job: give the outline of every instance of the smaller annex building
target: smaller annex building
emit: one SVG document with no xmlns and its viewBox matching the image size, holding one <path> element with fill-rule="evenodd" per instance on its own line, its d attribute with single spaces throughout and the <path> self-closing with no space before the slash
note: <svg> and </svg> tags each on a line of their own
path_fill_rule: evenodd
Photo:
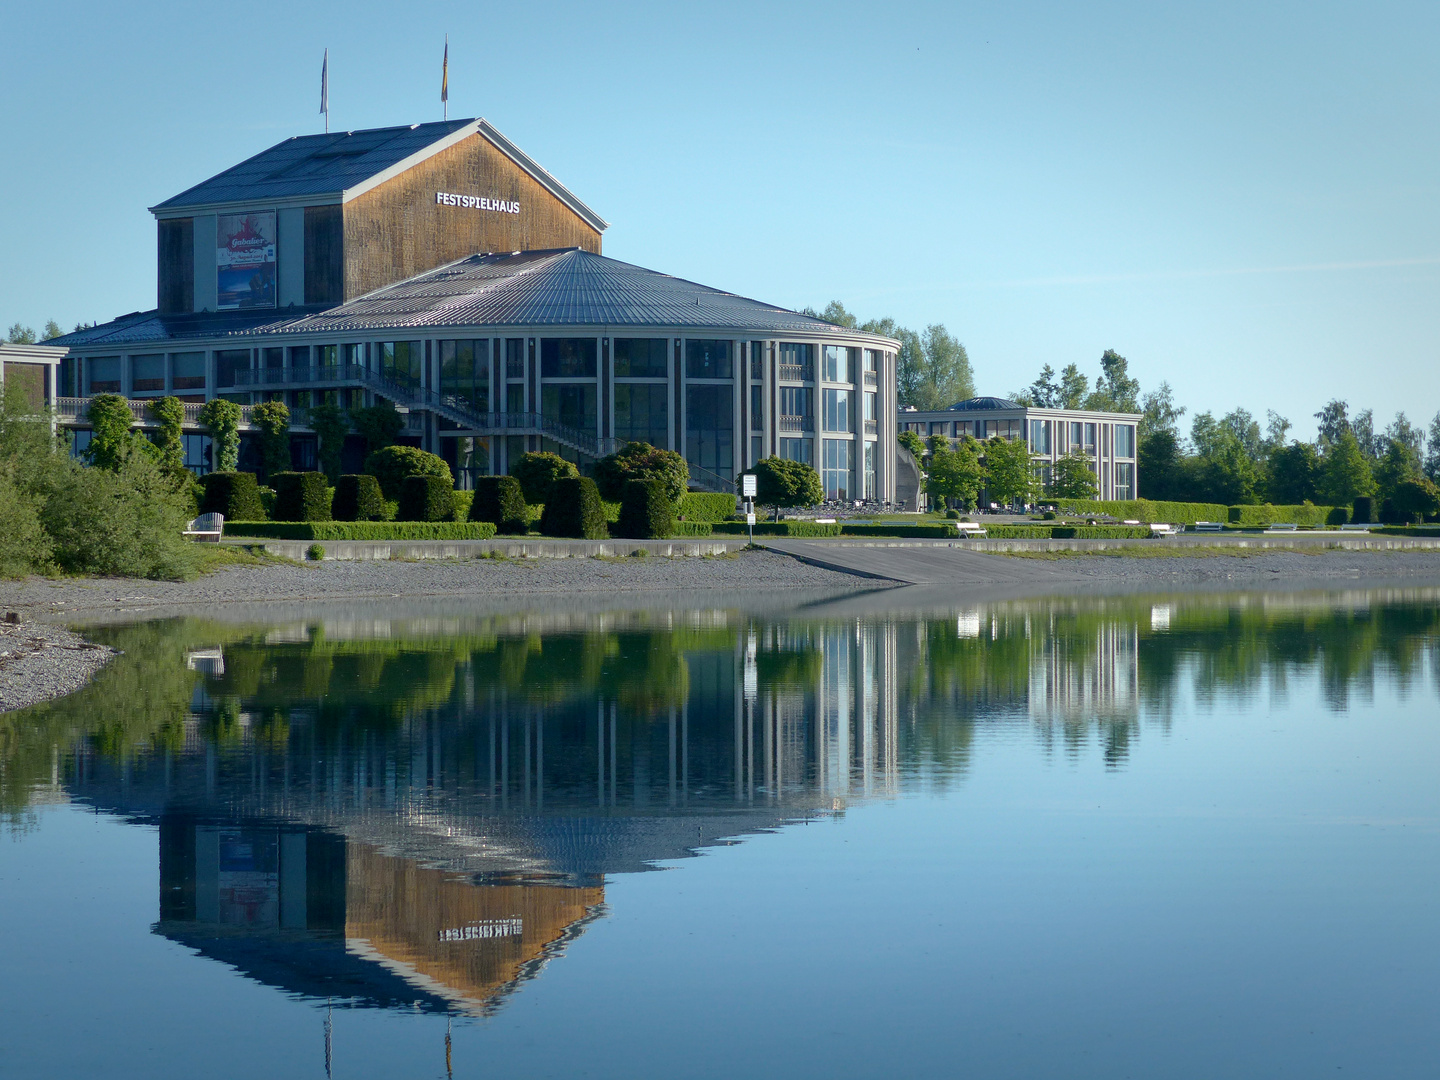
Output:
<svg viewBox="0 0 1440 1080">
<path fill-rule="evenodd" d="M 144 400 L 171 394 L 186 402 L 186 465 L 200 473 L 210 468 L 209 441 L 197 421 L 204 401 L 220 395 L 243 405 L 241 469 L 260 472 L 260 455 L 249 424 L 249 405 L 279 399 L 291 409 L 293 467 L 313 470 L 318 449 L 306 410 L 324 400 L 352 410 L 388 400 L 406 415 L 401 440 L 441 455 L 464 487 L 477 475 L 503 473 L 526 451 L 549 450 L 587 466 L 631 440 L 683 452 L 695 487 L 733 492 L 736 474 L 771 455 L 810 462 L 821 474 L 828 499 L 894 501 L 897 342 L 603 256 L 605 221 L 482 118 L 291 138 L 151 208 L 157 222 L 157 307 L 66 335 L 51 344 L 69 349 L 58 376 L 57 413 L 84 447 L 88 397 L 103 392 L 125 395 L 142 427 L 149 422 Z M 342 468 L 359 472 L 364 443 L 351 435 Z"/>
<path fill-rule="evenodd" d="M 958 402 L 944 410 L 924 412 L 908 409 L 899 414 L 900 427 L 925 437 L 936 435 L 957 438 L 968 435 L 980 440 L 996 437 L 1026 440 L 1043 482 L 1048 485 L 1053 461 L 1077 450 L 1089 459 L 1091 471 L 1095 474 L 1100 500 L 1126 500 L 1138 497 L 1137 427 L 1142 414 L 1028 407 L 998 397 L 975 397 Z"/>
</svg>

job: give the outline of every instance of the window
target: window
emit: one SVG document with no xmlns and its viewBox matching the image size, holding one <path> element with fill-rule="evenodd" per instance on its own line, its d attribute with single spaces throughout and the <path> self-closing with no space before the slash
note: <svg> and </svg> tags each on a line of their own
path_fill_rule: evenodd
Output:
<svg viewBox="0 0 1440 1080">
<path fill-rule="evenodd" d="M 119 356 L 90 358 L 86 363 L 87 385 L 87 394 L 108 393 L 119 393 L 121 389 L 120 360 Z"/>
<path fill-rule="evenodd" d="M 278 372 L 284 368 L 284 348 L 266 348 L 261 350 L 262 368 L 269 372 Z"/>
<path fill-rule="evenodd" d="M 862 498 L 867 499 L 876 499 L 878 490 L 877 475 L 878 442 L 869 441 L 864 444 L 863 459 L 863 491 Z"/>
<path fill-rule="evenodd" d="M 758 381 L 763 379 L 764 373 L 765 341 L 753 341 L 750 345 L 750 370 L 751 378 Z"/>
<path fill-rule="evenodd" d="M 489 355 L 490 343 L 488 339 L 460 339 L 439 341 L 439 390 L 442 395 L 459 399 L 479 413 L 488 413 L 490 408 L 490 370 Z"/>
<path fill-rule="evenodd" d="M 864 405 L 864 410 L 863 419 L 867 421 L 878 421 L 878 394 L 873 392 L 866 392 L 863 399 Z M 955 429 L 958 434 L 960 424 L 956 423 Z"/>
<path fill-rule="evenodd" d="M 1097 424 L 1092 423 L 1085 423 L 1084 447 L 1087 452 L 1093 455 L 1096 449 Z"/>
<path fill-rule="evenodd" d="M 361 344 L 345 344 L 340 347 L 342 362 L 348 366 L 351 365 L 363 367 L 365 363 L 365 347 Z"/>
<path fill-rule="evenodd" d="M 763 449 L 763 437 L 759 436 L 752 436 L 751 443 L 750 464 L 753 465 L 761 460 L 764 456 Z"/>
<path fill-rule="evenodd" d="M 185 468 L 199 476 L 206 475 L 211 469 L 211 436 L 198 433 L 182 433 L 182 440 Z"/>
<path fill-rule="evenodd" d="M 752 431 L 764 431 L 763 416 L 763 386 L 753 384 L 750 388 L 750 427 Z"/>
<path fill-rule="evenodd" d="M 838 346 L 824 346 L 824 379 L 833 382 L 850 383 L 854 381 L 854 355 L 856 350 Z"/>
<path fill-rule="evenodd" d="M 422 346 L 420 341 L 382 342 L 376 345 L 377 357 L 377 369 L 380 375 L 405 388 L 413 388 L 419 385 L 421 376 Z"/>
<path fill-rule="evenodd" d="M 1119 500 L 1129 500 L 1135 498 L 1134 487 L 1134 464 L 1129 462 L 1116 462 L 1115 467 L 1115 484 L 1114 499 Z"/>
<path fill-rule="evenodd" d="M 614 436 L 620 440 L 642 442 L 663 448 L 669 447 L 669 418 L 668 414 L 669 388 L 666 384 L 620 383 L 614 386 L 615 420 Z"/>
<path fill-rule="evenodd" d="M 1068 424 L 1069 430 L 1069 448 L 1076 449 L 1083 447 L 1084 437 L 1084 424 L 1081 422 L 1072 422 Z"/>
<path fill-rule="evenodd" d="M 931 422 L 929 425 L 929 435 L 947 435 L 949 426 L 948 422 Z"/>
<path fill-rule="evenodd" d="M 793 343 L 781 342 L 778 347 L 779 379 L 784 380 L 797 381 L 814 380 L 814 345 L 807 343 Z"/>
<path fill-rule="evenodd" d="M 802 462 L 813 466 L 813 443 L 811 439 L 788 438 L 779 439 L 780 447 L 780 455 L 783 459 Z"/>
<path fill-rule="evenodd" d="M 527 411 L 525 407 L 525 387 L 522 382 L 506 385 L 506 412 L 511 413 L 523 413 Z"/>
<path fill-rule="evenodd" d="M 303 346 L 289 347 L 289 366 L 293 369 L 309 369 L 311 359 L 311 349 L 309 345 Z"/>
<path fill-rule="evenodd" d="M 781 387 L 779 391 L 780 407 L 780 415 L 787 417 L 801 417 L 808 418 L 813 416 L 813 389 L 806 387 Z"/>
<path fill-rule="evenodd" d="M 175 391 L 188 390 L 203 390 L 205 386 L 205 356 L 203 352 L 173 353 L 171 357 L 172 371 L 172 386 Z"/>
<path fill-rule="evenodd" d="M 845 500 L 852 497 L 853 443 L 847 440 L 837 440 L 825 439 L 823 443 L 823 456 L 822 479 L 827 499 Z"/>
<path fill-rule="evenodd" d="M 617 339 L 613 343 L 614 375 L 618 378 L 665 378 L 667 374 L 668 339 Z"/>
<path fill-rule="evenodd" d="M 542 404 L 541 413 L 544 418 L 592 434 L 596 431 L 596 388 L 594 384 L 562 384 L 543 385 L 541 393 Z"/>
<path fill-rule="evenodd" d="M 164 354 L 151 354 L 131 357 L 132 371 L 132 380 L 131 387 L 133 392 L 160 391 L 165 390 L 164 361 Z"/>
<path fill-rule="evenodd" d="M 338 362 L 338 346 L 332 345 L 317 346 L 316 366 L 324 368 L 334 368 Z M 332 372 L 326 377 L 334 377 Z"/>
<path fill-rule="evenodd" d="M 685 341 L 686 375 L 688 379 L 729 379 L 733 377 L 733 366 L 731 352 L 731 342 L 715 340 L 692 340 Z"/>
<path fill-rule="evenodd" d="M 688 462 L 730 478 L 734 470 L 733 445 L 733 415 L 732 392 L 729 386 L 691 385 L 686 389 L 686 430 L 685 455 Z"/>
<path fill-rule="evenodd" d="M 525 351 L 525 339 L 505 339 L 505 366 L 507 379 L 524 379 L 526 374 Z"/>
<path fill-rule="evenodd" d="M 1033 420 L 1030 423 L 1030 449 L 1033 454 L 1047 455 L 1051 453 L 1051 421 Z"/>
<path fill-rule="evenodd" d="M 835 432 L 849 432 L 853 430 L 852 391 L 846 390 L 825 389 L 823 393 L 823 420 L 824 430 Z"/>
<path fill-rule="evenodd" d="M 597 371 L 597 352 L 595 339 L 591 338 L 573 339 L 543 339 L 541 343 L 541 373 L 543 378 L 595 378 Z"/>
<path fill-rule="evenodd" d="M 1133 458 L 1135 454 L 1135 425 L 1117 424 L 1114 428 L 1114 453 L 1117 458 Z"/>
<path fill-rule="evenodd" d="M 870 350 L 864 350 L 864 370 L 869 373 L 878 373 L 880 364 L 880 352 L 876 350 Z"/>
</svg>

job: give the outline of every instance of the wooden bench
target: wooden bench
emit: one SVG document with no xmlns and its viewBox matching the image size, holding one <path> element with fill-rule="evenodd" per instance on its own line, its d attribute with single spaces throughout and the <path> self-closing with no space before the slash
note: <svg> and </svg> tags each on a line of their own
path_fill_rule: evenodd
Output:
<svg viewBox="0 0 1440 1080">
<path fill-rule="evenodd" d="M 1223 531 L 1224 527 L 1223 523 L 1218 522 L 1198 521 L 1192 524 L 1191 529 L 1196 532 L 1219 532 Z"/>
<path fill-rule="evenodd" d="M 988 536 L 988 529 L 981 524 L 970 522 L 954 522 L 959 537 L 963 539 L 969 539 L 984 538 Z"/>
<path fill-rule="evenodd" d="M 1150 523 L 1149 528 L 1151 537 L 1164 537 L 1180 535 L 1184 527 L 1166 523 Z"/>
<path fill-rule="evenodd" d="M 197 542 L 219 542 L 223 534 L 224 516 L 218 513 L 203 514 L 188 523 L 182 535 L 194 538 Z"/>
</svg>

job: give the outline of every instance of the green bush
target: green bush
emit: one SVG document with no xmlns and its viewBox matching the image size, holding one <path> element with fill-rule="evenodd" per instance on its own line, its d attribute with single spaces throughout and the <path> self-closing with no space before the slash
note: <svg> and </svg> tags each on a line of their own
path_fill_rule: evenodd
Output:
<svg viewBox="0 0 1440 1080">
<path fill-rule="evenodd" d="M 1307 503 L 1296 505 L 1242 505 L 1229 507 L 1228 523 L 1245 527 L 1262 527 L 1277 523 L 1293 523 L 1299 526 L 1316 527 L 1325 524 L 1332 508 Z"/>
<path fill-rule="evenodd" d="M 819 524 L 809 521 L 782 521 L 780 522 L 759 522 L 753 527 L 755 536 L 804 537 L 835 537 L 841 535 L 841 526 L 837 524 Z M 723 535 L 749 535 L 750 527 L 744 522 L 725 521 L 711 524 L 712 533 Z"/>
<path fill-rule="evenodd" d="M 580 475 L 576 466 L 558 455 L 546 452 L 529 452 L 511 465 L 511 473 L 520 483 L 527 503 L 544 504 L 548 502 L 553 483 L 560 479 L 575 478 Z"/>
<path fill-rule="evenodd" d="M 604 539 L 609 535 L 599 493 L 594 481 L 586 477 L 566 477 L 553 481 L 540 524 L 540 530 L 545 536 L 590 539 Z"/>
<path fill-rule="evenodd" d="M 251 422 L 259 430 L 262 459 L 267 478 L 273 485 L 273 477 L 291 469 L 292 458 L 290 444 L 290 411 L 283 401 L 275 400 L 254 405 L 251 409 Z"/>
<path fill-rule="evenodd" d="M 276 493 L 273 519 L 280 521 L 328 521 L 332 519 L 330 491 L 325 475 L 319 472 L 279 472 L 268 478 Z"/>
<path fill-rule="evenodd" d="M 474 521 L 486 521 L 495 524 L 499 533 L 510 535 L 524 535 L 528 532 L 529 522 L 524 495 L 519 481 L 514 476 L 482 476 L 476 478 L 474 497 L 470 507 L 469 520 Z"/>
<path fill-rule="evenodd" d="M 689 476 L 688 466 L 683 456 L 677 452 L 657 448 L 648 443 L 632 442 L 596 463 L 594 477 L 603 499 L 622 502 L 626 483 L 631 480 L 646 479 L 662 481 L 667 497 L 673 505 L 686 493 Z"/>
<path fill-rule="evenodd" d="M 225 537 L 310 541 L 442 541 L 491 539 L 495 534 L 494 524 L 485 522 L 457 523 L 453 522 L 262 522 L 226 521 Z"/>
<path fill-rule="evenodd" d="M 1396 486 L 1393 496 L 1393 503 L 1399 515 L 1405 520 L 1413 520 L 1417 515 L 1423 519 L 1433 518 L 1440 513 L 1440 489 L 1430 480 L 1424 477 L 1404 480 Z"/>
<path fill-rule="evenodd" d="M 1332 507 L 1326 518 L 1326 524 L 1330 526 L 1340 526 L 1349 522 L 1349 510 L 1344 507 Z"/>
<path fill-rule="evenodd" d="M 23 492 L 9 476 L 0 472 L 0 578 L 16 578 L 47 570 L 52 564 L 53 545 L 43 528 L 40 517 L 41 501 Z"/>
<path fill-rule="evenodd" d="M 635 479 L 625 482 L 619 520 L 612 535 L 633 539 L 664 539 L 674 534 L 674 505 L 669 497 L 666 481 L 658 479 Z"/>
<path fill-rule="evenodd" d="M 863 537 L 930 538 L 951 539 L 957 538 L 957 530 L 953 525 L 937 524 L 859 524 L 853 525 L 840 523 L 840 535 Z"/>
<path fill-rule="evenodd" d="M 380 521 L 386 518 L 385 502 L 378 480 L 373 476 L 366 474 L 346 474 L 340 476 L 337 482 L 332 503 L 332 518 L 338 521 Z"/>
<path fill-rule="evenodd" d="M 735 495 L 719 493 L 688 492 L 680 497 L 675 508 L 677 515 L 687 521 L 723 522 L 733 516 L 737 509 L 737 500 Z"/>
<path fill-rule="evenodd" d="M 1058 500 L 1062 510 L 1070 510 L 1079 515 L 1106 515 L 1122 520 L 1136 520 L 1147 524 L 1151 522 L 1185 524 L 1192 524 L 1198 521 L 1228 521 L 1229 506 L 1220 504 L 1168 502 L 1139 499 L 1122 501 L 1080 500 Z"/>
<path fill-rule="evenodd" d="M 811 506 L 824 501 L 824 491 L 819 474 L 808 464 L 772 456 L 757 463 L 752 470 L 757 479 L 757 503 L 781 508 Z"/>
<path fill-rule="evenodd" d="M 710 522 L 688 521 L 676 521 L 673 526 L 672 537 L 678 538 L 683 537 L 691 538 L 708 537 L 712 535 L 713 527 Z"/>
<path fill-rule="evenodd" d="M 220 513 L 227 519 L 248 520 L 262 520 L 267 516 L 263 507 L 255 473 L 213 472 L 201 478 L 203 493 L 199 508 L 201 514 Z"/>
<path fill-rule="evenodd" d="M 961 515 L 959 511 L 954 509 L 947 509 L 944 516 L 949 520 L 958 521 L 960 520 Z"/>
<path fill-rule="evenodd" d="M 313 561 L 322 561 L 325 557 L 325 549 L 318 543 L 309 545 L 306 551 L 306 559 Z"/>
<path fill-rule="evenodd" d="M 473 501 L 474 491 L 464 491 L 456 489 L 452 491 L 452 496 L 454 508 L 453 520 L 457 522 L 465 522 L 469 520 L 469 511 Z"/>
<path fill-rule="evenodd" d="M 396 520 L 411 522 L 433 522 L 452 521 L 454 513 L 453 487 L 448 479 L 430 475 L 411 475 L 403 481 Z"/>
<path fill-rule="evenodd" d="M 405 479 L 410 476 L 419 475 L 441 477 L 453 487 L 453 477 L 448 464 L 438 456 L 414 447 L 393 445 L 374 451 L 366 459 L 362 472 L 376 477 L 387 500 L 400 500 Z"/>
<path fill-rule="evenodd" d="M 1368 496 L 1360 496 L 1354 500 L 1351 518 L 1352 522 L 1358 524 L 1367 524 L 1375 522 L 1373 497 Z"/>
<path fill-rule="evenodd" d="M 988 538 L 997 539 L 1136 539 L 1147 538 L 1151 535 L 1148 526 L 1130 526 L 1118 525 L 1112 526 L 1018 525 L 987 525 Z"/>
</svg>

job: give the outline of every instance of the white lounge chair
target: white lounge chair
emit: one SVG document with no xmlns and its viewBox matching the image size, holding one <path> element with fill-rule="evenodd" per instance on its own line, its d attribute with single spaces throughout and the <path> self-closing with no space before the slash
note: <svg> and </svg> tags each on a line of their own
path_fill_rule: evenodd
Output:
<svg viewBox="0 0 1440 1080">
<path fill-rule="evenodd" d="M 1264 531 L 1268 533 L 1288 533 L 1297 531 L 1297 523 L 1271 523 Z"/>
<path fill-rule="evenodd" d="M 1164 537 L 1180 535 L 1184 528 L 1173 524 L 1163 523 L 1151 523 L 1149 526 L 1151 537 Z"/>
<path fill-rule="evenodd" d="M 971 522 L 955 522 L 958 536 L 963 539 L 969 539 L 984 538 L 988 536 L 988 531 L 984 525 Z"/>
<path fill-rule="evenodd" d="M 219 542 L 223 534 L 224 516 L 218 513 L 208 513 L 200 516 L 188 523 L 182 535 L 194 538 L 197 542 Z"/>
<path fill-rule="evenodd" d="M 1218 532 L 1222 531 L 1224 527 L 1223 523 L 1218 522 L 1196 521 L 1191 527 L 1194 532 Z"/>
</svg>

